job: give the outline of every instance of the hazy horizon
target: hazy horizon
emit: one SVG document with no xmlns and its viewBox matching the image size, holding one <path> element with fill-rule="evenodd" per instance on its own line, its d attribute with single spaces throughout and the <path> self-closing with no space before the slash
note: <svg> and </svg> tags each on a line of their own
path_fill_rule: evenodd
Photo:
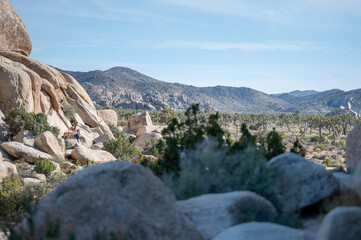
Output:
<svg viewBox="0 0 361 240">
<path fill-rule="evenodd" d="M 127 67 L 159 80 L 201 87 L 218 85 L 237 87 L 247 87 L 267 93 L 280 93 L 298 90 L 311 90 L 322 91 L 338 88 L 346 91 L 360 88 L 359 84 L 361 77 L 361 30 L 361 12 L 356 10 L 361 7 L 361 2 L 350 0 L 341 2 L 334 0 L 323 0 L 305 1 L 293 3 L 285 0 L 269 1 L 231 0 L 201 0 L 197 1 L 185 0 L 142 0 L 126 1 L 104 0 L 55 0 L 51 1 L 37 0 L 9 0 L 26 25 L 33 43 L 33 50 L 30 57 L 61 69 L 75 71 L 105 70 L 117 66 Z"/>
</svg>

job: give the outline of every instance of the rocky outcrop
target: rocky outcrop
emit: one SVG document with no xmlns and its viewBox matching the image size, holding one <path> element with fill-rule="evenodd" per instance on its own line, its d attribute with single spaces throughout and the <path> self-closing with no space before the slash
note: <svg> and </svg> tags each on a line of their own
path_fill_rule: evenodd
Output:
<svg viewBox="0 0 361 240">
<path fill-rule="evenodd" d="M 101 129 L 103 133 L 107 133 L 112 137 L 112 133 L 106 123 L 98 116 L 95 108 L 91 100 L 85 91 L 75 79 L 68 75 L 28 57 L 16 53 L 5 51 L 0 51 L 0 84 L 3 88 L 0 88 L 0 110 L 6 113 L 11 109 L 15 107 L 23 107 L 29 112 L 33 112 L 37 113 L 42 112 L 47 115 L 49 125 L 60 128 L 60 137 L 71 128 L 71 124 L 64 114 L 62 108 L 62 103 L 66 102 L 76 107 L 77 112 L 84 123 L 92 127 L 97 127 Z"/>
<path fill-rule="evenodd" d="M 347 240 L 353 240 L 360 239 L 361 235 L 361 207 L 338 207 L 334 209 L 324 218 L 317 236 L 317 240 L 340 240 L 338 239 Z"/>
<path fill-rule="evenodd" d="M 104 120 L 109 126 L 112 125 L 116 127 L 118 124 L 118 116 L 116 112 L 114 110 L 110 109 L 105 109 L 103 110 L 98 110 L 97 112 L 98 116 Z"/>
<path fill-rule="evenodd" d="M 137 132 L 141 127 L 146 126 L 153 126 L 153 124 L 149 114 L 148 111 L 145 111 L 145 112 L 134 114 L 136 115 L 132 115 L 124 129 L 125 132 L 136 135 Z"/>
<path fill-rule="evenodd" d="M 175 197 L 167 187 L 147 168 L 141 166 L 123 162 L 115 161 L 87 168 L 79 172 L 55 189 L 38 204 L 37 209 L 32 218 L 34 232 L 36 238 L 45 239 L 47 225 L 51 222 L 59 221 L 61 228 L 59 239 L 67 239 L 70 233 L 75 235 L 77 239 L 95 239 L 100 235 L 105 239 L 112 233 L 120 239 L 124 238 L 130 240 L 156 240 L 202 240 L 203 238 L 188 219 L 177 209 Z M 17 227 L 17 232 L 24 235 L 30 230 L 25 220 L 22 225 Z"/>
<path fill-rule="evenodd" d="M 181 211 L 194 223 L 196 227 L 205 239 L 213 239 L 218 234 L 227 228 L 250 220 L 257 221 L 268 221 L 272 222 L 276 219 L 277 215 L 276 209 L 274 207 L 269 201 L 254 193 L 246 191 L 238 191 L 234 192 L 217 194 L 207 194 L 203 195 L 183 201 L 178 201 L 178 205 Z"/>
<path fill-rule="evenodd" d="M 36 147 L 49 154 L 53 156 L 57 156 L 64 157 L 64 153 L 60 146 L 59 145 L 57 138 L 49 131 L 46 131 L 36 137 L 34 143 L 35 147 Z"/>
<path fill-rule="evenodd" d="M 9 162 L 1 162 L 0 160 L 0 182 L 2 182 L 4 178 L 15 176 L 19 175 L 18 174 L 17 170 L 16 165 L 13 164 Z"/>
<path fill-rule="evenodd" d="M 227 229 L 215 237 L 213 240 L 265 240 L 313 240 L 315 239 L 313 235 L 304 231 L 272 223 L 264 223 L 253 222 L 249 223 L 241 224 Z"/>
<path fill-rule="evenodd" d="M 24 24 L 16 12 L 7 0 L 1 0 L 0 3 L 0 50 L 3 50 L 15 52 L 28 56 L 30 55 L 32 49 L 32 45 L 30 37 L 26 28 Z"/>
<path fill-rule="evenodd" d="M 300 210 L 305 207 L 331 196 L 339 190 L 339 184 L 333 177 L 331 173 L 327 172 L 322 166 L 309 161 L 304 158 L 292 153 L 285 153 L 272 159 L 267 164 L 278 171 L 277 176 L 272 187 L 275 192 L 275 197 L 272 201 L 277 209 L 284 212 L 292 212 Z"/>
<path fill-rule="evenodd" d="M 357 125 L 348 133 L 346 141 L 346 163 L 348 171 L 349 172 L 353 172 L 358 164 L 361 163 L 361 140 L 360 142 L 361 136 L 361 123 Z"/>
<path fill-rule="evenodd" d="M 84 164 L 86 163 L 87 159 L 94 162 L 95 163 L 101 163 L 118 160 L 112 155 L 112 154 L 106 151 L 100 150 L 95 150 L 85 147 L 81 146 L 77 146 L 72 150 L 71 155 L 72 159 L 77 160 L 79 163 Z"/>
<path fill-rule="evenodd" d="M 35 163 L 40 160 L 50 159 L 51 155 L 48 154 L 37 149 L 33 147 L 28 146 L 21 143 L 15 142 L 6 142 L 1 144 L 1 147 L 10 155 L 17 159 L 21 159 L 22 158 L 26 161 L 30 163 Z"/>
</svg>

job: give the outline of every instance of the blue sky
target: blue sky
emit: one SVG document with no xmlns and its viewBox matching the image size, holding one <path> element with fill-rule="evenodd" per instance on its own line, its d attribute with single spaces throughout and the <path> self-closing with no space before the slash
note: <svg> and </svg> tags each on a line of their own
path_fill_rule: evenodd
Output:
<svg viewBox="0 0 361 240">
<path fill-rule="evenodd" d="M 128 67 L 160 80 L 199 86 L 210 86 L 221 85 L 241 87 L 249 87 L 268 93 L 286 92 L 298 89 L 303 90 L 312 89 L 321 91 L 336 88 L 347 90 L 360 88 L 361 76 L 361 0 L 272 0 L 118 0 L 9 0 L 23 20 L 30 34 L 33 44 L 33 50 L 30 57 L 59 68 L 76 71 L 105 70 L 115 66 Z"/>
</svg>

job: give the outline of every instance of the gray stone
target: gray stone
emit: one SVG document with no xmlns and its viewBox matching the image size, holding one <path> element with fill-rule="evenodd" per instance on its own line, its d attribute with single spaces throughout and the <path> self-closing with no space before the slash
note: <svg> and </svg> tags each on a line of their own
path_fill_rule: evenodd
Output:
<svg viewBox="0 0 361 240">
<path fill-rule="evenodd" d="M 361 207 L 337 207 L 330 212 L 324 219 L 322 223 L 317 236 L 317 240 L 361 240 Z"/>
<path fill-rule="evenodd" d="M 190 221 L 181 213 L 176 205 L 176 200 L 172 192 L 147 168 L 138 165 L 116 161 L 86 168 L 58 186 L 38 204 L 37 210 L 33 216 L 33 222 L 35 237 L 45 239 L 48 224 L 57 220 L 61 223 L 60 239 L 68 239 L 69 233 L 74 233 L 77 239 L 94 239 L 101 234 L 117 233 L 119 238 L 124 237 L 129 240 L 170 240 L 202 240 L 203 238 Z M 17 228 L 17 232 L 25 235 L 28 231 L 26 220 Z"/>
<path fill-rule="evenodd" d="M 361 162 L 361 123 L 357 125 L 348 133 L 346 141 L 346 163 L 348 171 L 348 172 L 352 173 L 355 169 L 357 165 Z"/>
<path fill-rule="evenodd" d="M 293 153 L 284 153 L 270 160 L 267 164 L 270 167 L 278 170 L 273 186 L 269 186 L 275 190 L 274 198 L 272 201 L 277 209 L 284 212 L 292 212 L 300 210 L 317 202 L 333 195 L 339 190 L 339 184 L 333 177 L 331 173 L 330 173 L 321 166 L 309 161 L 304 158 Z"/>
<path fill-rule="evenodd" d="M 254 193 L 246 191 L 236 191 L 236 192 L 213 194 L 206 194 L 183 201 L 178 201 L 178 205 L 181 211 L 194 223 L 196 227 L 205 239 L 211 239 L 224 230 L 234 225 L 235 225 L 252 220 L 255 221 L 274 221 L 277 216 L 276 210 L 270 202 L 264 198 Z"/>
<path fill-rule="evenodd" d="M 213 240 L 314 240 L 315 236 L 307 232 L 301 230 L 288 227 L 273 223 L 259 222 L 249 222 L 251 223 L 246 223 L 234 226 L 225 230 L 215 237 Z"/>
</svg>

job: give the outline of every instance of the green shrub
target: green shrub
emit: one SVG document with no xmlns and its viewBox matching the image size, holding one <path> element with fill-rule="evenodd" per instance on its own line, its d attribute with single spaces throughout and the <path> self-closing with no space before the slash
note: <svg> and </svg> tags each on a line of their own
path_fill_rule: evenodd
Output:
<svg viewBox="0 0 361 240">
<path fill-rule="evenodd" d="M 35 136 L 40 134 L 46 131 L 50 131 L 57 137 L 59 134 L 59 128 L 53 127 L 48 124 L 46 115 L 43 113 L 34 114 L 36 113 L 27 113 L 24 108 L 12 108 L 9 112 L 5 117 L 5 121 L 9 124 L 11 133 L 15 135 L 22 130 L 28 130 L 32 132 Z"/>
<path fill-rule="evenodd" d="M 328 167 L 332 166 L 331 165 L 331 160 L 328 156 L 322 163 L 324 165 Z"/>
<path fill-rule="evenodd" d="M 110 140 L 104 143 L 104 145 L 103 149 L 111 153 L 118 159 L 126 161 L 130 161 L 133 157 L 137 157 L 138 156 L 140 152 L 136 146 L 132 145 L 130 141 L 125 137 L 124 133 L 122 134 L 121 134 L 116 138 L 112 140 Z"/>
<path fill-rule="evenodd" d="M 293 145 L 293 146 L 290 150 L 290 152 L 292 152 L 299 155 L 303 157 L 305 157 L 306 153 L 306 150 L 302 145 L 298 139 L 296 139 L 296 140 Z"/>
<path fill-rule="evenodd" d="M 56 169 L 56 167 L 48 160 L 40 160 L 36 162 L 34 169 L 37 173 L 39 173 L 43 174 L 48 175 Z"/>
<path fill-rule="evenodd" d="M 150 140 L 146 140 L 146 145 L 143 150 L 142 153 L 142 154 L 147 155 L 151 155 L 157 157 L 159 154 L 159 148 L 158 150 L 157 145 L 159 141 L 159 139 L 154 138 Z"/>
<path fill-rule="evenodd" d="M 74 116 L 77 111 L 77 107 L 70 104 L 66 102 L 63 102 L 62 105 L 62 109 L 66 118 L 71 122 L 75 121 Z"/>
<path fill-rule="evenodd" d="M 118 121 L 118 126 L 122 126 L 122 127 L 126 126 L 128 122 L 126 121 Z"/>
<path fill-rule="evenodd" d="M 268 133 L 266 143 L 267 141 L 267 147 L 265 155 L 268 160 L 285 152 L 285 148 L 283 144 L 282 143 L 282 139 L 281 135 L 277 132 L 274 130 Z"/>
<path fill-rule="evenodd" d="M 24 190 L 24 186 L 19 177 L 11 177 L 13 178 L 9 178 L 3 179 L 3 181 L 0 185 L 0 215 L 2 219 L 6 219 L 8 221 L 12 221 L 18 218 L 16 212 L 20 207 L 20 193 Z"/>
<path fill-rule="evenodd" d="M 315 149 L 319 148 L 320 150 L 325 151 L 327 149 L 327 145 L 325 144 L 317 144 L 316 146 L 315 144 Z"/>
<path fill-rule="evenodd" d="M 310 139 L 311 142 L 318 143 L 326 143 L 327 141 L 326 137 L 324 136 L 312 136 Z"/>
<path fill-rule="evenodd" d="M 257 150 L 254 146 L 250 146 L 243 150 L 229 155 L 229 147 L 225 145 L 220 147 L 217 140 L 207 138 L 203 142 L 198 144 L 194 150 L 182 152 L 180 160 L 180 170 L 176 173 L 166 173 L 161 178 L 166 185 L 172 189 L 178 199 L 185 199 L 196 196 L 209 193 L 215 193 L 228 192 L 240 190 L 250 190 L 268 198 L 274 192 L 270 187 L 275 175 L 275 171 L 266 167 L 266 159 L 261 151 Z"/>
</svg>

